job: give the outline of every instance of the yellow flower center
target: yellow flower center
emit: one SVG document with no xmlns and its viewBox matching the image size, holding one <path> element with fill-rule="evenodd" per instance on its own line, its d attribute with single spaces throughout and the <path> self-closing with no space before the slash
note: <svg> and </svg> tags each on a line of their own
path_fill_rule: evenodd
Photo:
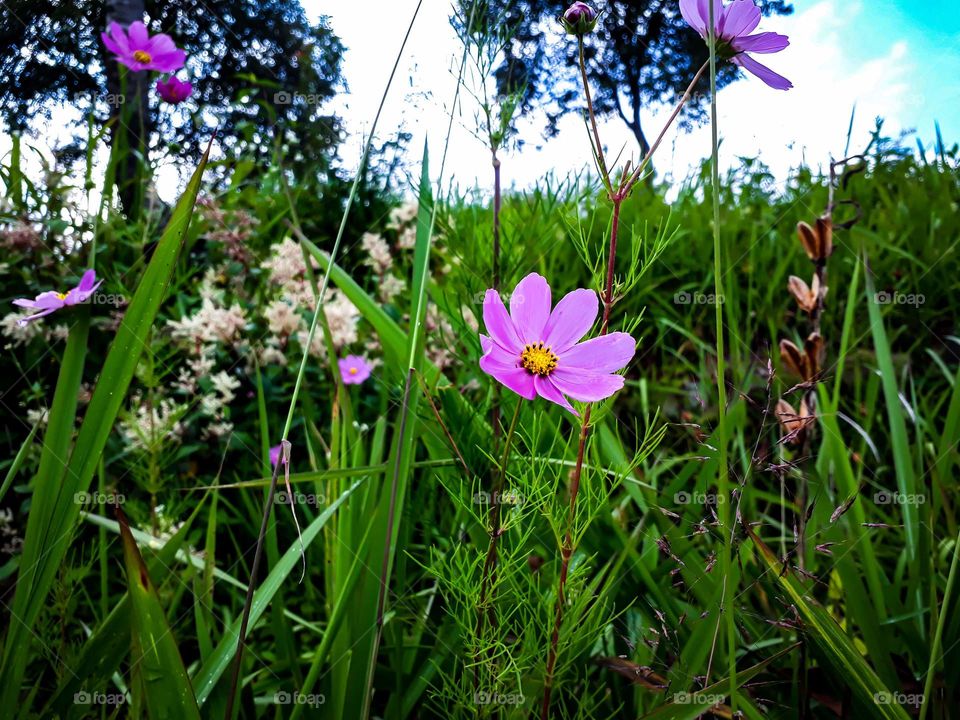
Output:
<svg viewBox="0 0 960 720">
<path fill-rule="evenodd" d="M 56 293 L 57 298 L 61 300 L 65 300 L 67 298 L 67 294 L 65 293 Z"/>
<path fill-rule="evenodd" d="M 152 56 L 148 53 L 142 50 L 138 50 L 133 53 L 134 60 L 141 64 L 147 64 L 151 62 Z"/>
<path fill-rule="evenodd" d="M 543 377 L 550 375 L 557 366 L 558 362 L 558 357 L 553 353 L 549 347 L 545 347 L 544 343 L 540 342 L 535 344 L 530 344 L 525 346 L 520 358 L 520 362 L 521 366 L 533 374 Z"/>
<path fill-rule="evenodd" d="M 352 375 L 354 375 L 358 373 L 358 368 L 354 367 L 350 367 L 348 372 Z"/>
</svg>

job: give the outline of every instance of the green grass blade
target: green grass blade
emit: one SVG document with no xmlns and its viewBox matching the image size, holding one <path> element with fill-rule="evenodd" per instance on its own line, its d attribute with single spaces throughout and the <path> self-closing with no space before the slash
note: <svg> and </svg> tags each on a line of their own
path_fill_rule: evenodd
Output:
<svg viewBox="0 0 960 720">
<path fill-rule="evenodd" d="M 916 494 L 916 483 L 905 419 L 898 388 L 892 354 L 882 317 L 871 272 L 867 264 L 864 275 L 870 324 L 886 407 L 898 490 L 903 499 L 898 503 L 902 512 L 906 536 L 906 550 L 908 561 L 916 560 L 919 538 L 919 520 L 917 503 L 912 501 Z"/>
</svg>

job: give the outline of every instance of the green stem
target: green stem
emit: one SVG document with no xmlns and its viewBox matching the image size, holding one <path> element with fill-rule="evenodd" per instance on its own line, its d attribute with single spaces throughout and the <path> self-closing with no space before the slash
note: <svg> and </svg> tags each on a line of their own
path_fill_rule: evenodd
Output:
<svg viewBox="0 0 960 720">
<path fill-rule="evenodd" d="M 718 392 L 718 410 L 717 437 L 719 469 L 718 478 L 718 493 L 720 500 L 720 522 L 723 535 L 723 545 L 721 555 L 721 568 L 724 579 L 722 603 L 726 626 L 728 671 L 730 680 L 730 707 L 736 713 L 736 631 L 733 605 L 734 589 L 732 574 L 731 550 L 733 535 L 728 467 L 728 448 L 726 414 L 725 357 L 722 292 L 722 249 L 720 239 L 720 210 L 718 152 L 719 147 L 717 109 L 715 12 L 714 3 L 709 3 L 709 25 L 711 115 L 712 152 L 711 169 L 711 182 L 713 211 L 714 276 L 716 343 L 716 368 Z"/>
</svg>

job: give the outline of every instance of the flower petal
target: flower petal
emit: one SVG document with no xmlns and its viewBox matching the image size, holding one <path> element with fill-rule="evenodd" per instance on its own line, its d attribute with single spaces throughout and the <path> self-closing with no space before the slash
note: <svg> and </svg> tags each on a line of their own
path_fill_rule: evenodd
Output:
<svg viewBox="0 0 960 720">
<path fill-rule="evenodd" d="M 782 90 L 792 89 L 793 85 L 789 80 L 773 71 L 769 68 L 761 64 L 745 53 L 740 53 L 732 58 L 732 62 L 742 67 L 759 78 L 772 88 Z"/>
<path fill-rule="evenodd" d="M 551 313 L 543 331 L 543 340 L 556 354 L 568 349 L 581 339 L 590 329 L 595 321 L 599 310 L 599 304 L 596 292 L 586 289 L 578 289 L 567 294 L 558 303 Z"/>
<path fill-rule="evenodd" d="M 130 43 L 130 47 L 132 51 L 141 50 L 148 50 L 149 34 L 143 22 L 139 21 L 135 21 L 129 25 L 127 33 Z"/>
<path fill-rule="evenodd" d="M 732 43 L 732 47 L 739 52 L 745 52 L 765 54 L 779 52 L 789 46 L 789 37 L 773 32 L 764 32 L 749 36 L 736 38 Z"/>
<path fill-rule="evenodd" d="M 550 375 L 550 379 L 559 391 L 578 401 L 587 402 L 595 402 L 608 398 L 621 389 L 624 384 L 624 377 L 616 374 L 593 374 L 585 373 L 577 369 L 568 369 L 564 370 L 559 368 Z"/>
<path fill-rule="evenodd" d="M 704 29 L 703 34 L 706 37 L 708 33 L 710 14 L 710 0 L 697 0 L 698 12 L 702 20 Z M 719 26 L 723 13 L 723 7 L 722 0 L 713 0 L 714 13 L 713 14 L 715 28 Z"/>
<path fill-rule="evenodd" d="M 761 20 L 761 10 L 755 5 L 753 0 L 735 0 L 724 9 L 718 27 L 718 35 L 725 38 L 736 38 L 752 32 L 759 24 Z"/>
<path fill-rule="evenodd" d="M 105 46 L 110 51 L 118 55 L 128 55 L 130 52 L 126 37 L 119 25 L 111 23 L 111 35 L 105 32 L 101 33 L 101 38 Z M 119 31 L 113 31 L 115 26 Z"/>
<path fill-rule="evenodd" d="M 492 289 L 488 289 L 484 297 L 483 308 L 483 319 L 486 330 L 497 344 L 505 350 L 515 352 L 518 356 L 522 350 L 523 344 L 498 292 Z"/>
<path fill-rule="evenodd" d="M 502 384 L 519 395 L 529 400 L 533 400 L 536 396 L 533 377 L 527 370 L 517 367 L 515 360 L 512 364 L 503 361 L 503 350 L 495 347 L 491 353 L 481 358 L 479 363 L 482 370 L 493 377 Z"/>
<path fill-rule="evenodd" d="M 175 49 L 172 51 L 159 55 L 154 56 L 150 66 L 155 70 L 162 73 L 167 73 L 174 72 L 180 69 L 184 66 L 186 59 L 186 54 L 184 50 Z"/>
<path fill-rule="evenodd" d="M 51 307 L 39 313 L 18 319 L 17 322 L 20 327 L 24 327 L 33 321 L 41 318 L 53 313 L 59 308 L 55 307 Z"/>
<path fill-rule="evenodd" d="M 64 306 L 66 300 L 57 293 L 53 291 L 48 291 L 43 293 L 42 293 L 36 297 L 34 307 L 48 309 L 58 309 Z"/>
<path fill-rule="evenodd" d="M 94 269 L 87 269 L 75 289 L 84 292 L 92 290 L 96 283 L 96 274 Z"/>
<path fill-rule="evenodd" d="M 543 398 L 560 406 L 579 417 L 579 413 L 574 409 L 552 381 L 549 377 L 533 376 L 536 392 Z"/>
<path fill-rule="evenodd" d="M 636 342 L 628 333 L 616 332 L 603 336 L 597 337 L 576 345 L 559 355 L 558 369 L 576 369 L 589 374 L 604 374 L 617 371 L 625 367 L 633 357 L 636 347 Z"/>
<path fill-rule="evenodd" d="M 702 36 L 706 36 L 706 21 L 701 17 L 699 7 L 699 0 L 680 0 L 679 4 L 681 14 L 687 23 Z"/>
<path fill-rule="evenodd" d="M 35 300 L 31 300 L 24 298 L 19 298 L 12 301 L 12 305 L 13 304 L 20 307 L 29 308 L 34 308 L 38 307 L 38 306 Z"/>
<path fill-rule="evenodd" d="M 525 345 L 544 341 L 543 331 L 549 317 L 551 309 L 551 290 L 545 278 L 536 273 L 530 273 L 519 282 L 513 292 L 510 299 L 510 314 L 520 338 Z"/>
</svg>

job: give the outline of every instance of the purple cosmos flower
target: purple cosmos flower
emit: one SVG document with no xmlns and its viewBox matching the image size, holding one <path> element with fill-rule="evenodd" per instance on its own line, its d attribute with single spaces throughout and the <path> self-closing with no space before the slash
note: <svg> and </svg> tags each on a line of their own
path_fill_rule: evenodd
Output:
<svg viewBox="0 0 960 720">
<path fill-rule="evenodd" d="M 578 1 L 571 5 L 563 14 L 561 18 L 561 23 L 569 34 L 581 36 L 592 32 L 596 26 L 598 15 L 595 9 L 584 2 Z"/>
<path fill-rule="evenodd" d="M 589 331 L 597 317 L 599 305 L 596 293 L 586 289 L 574 290 L 561 299 L 551 312 L 551 291 L 546 279 L 532 272 L 520 281 L 511 296 L 509 315 L 498 293 L 491 289 L 485 295 L 483 313 L 485 327 L 490 336 L 480 335 L 483 356 L 480 360 L 481 369 L 524 398 L 532 400 L 538 395 L 578 415 L 565 396 L 585 403 L 606 399 L 624 386 L 624 377 L 615 373 L 627 365 L 635 353 L 635 341 L 628 333 L 617 332 L 578 342 Z"/>
<path fill-rule="evenodd" d="M 772 88 L 786 90 L 794 87 L 790 81 L 753 59 L 748 53 L 766 54 L 779 52 L 789 46 L 789 38 L 771 31 L 750 35 L 760 22 L 762 13 L 752 0 L 734 0 L 724 8 L 722 0 L 712 0 L 714 7 L 714 21 L 718 56 L 730 60 L 759 78 Z M 681 14 L 689 25 L 705 39 L 709 37 L 709 0 L 679 0 Z"/>
<path fill-rule="evenodd" d="M 13 304 L 21 307 L 40 310 L 40 312 L 18 320 L 19 326 L 25 326 L 30 322 L 50 314 L 64 307 L 85 303 L 104 281 L 96 282 L 95 272 L 92 268 L 85 272 L 77 286 L 65 293 L 50 291 L 42 293 L 33 300 L 23 298 L 14 300 Z"/>
<path fill-rule="evenodd" d="M 178 104 L 186 100 L 192 93 L 192 84 L 187 81 L 182 81 L 171 75 L 165 80 L 157 80 L 156 85 L 156 89 L 162 100 L 168 103 L 174 104 Z"/>
<path fill-rule="evenodd" d="M 372 368 L 364 357 L 350 355 L 338 360 L 338 364 L 342 380 L 344 384 L 360 384 L 370 377 Z"/>
<path fill-rule="evenodd" d="M 164 73 L 174 72 L 184 66 L 187 53 L 177 48 L 171 37 L 162 33 L 150 37 L 144 24 L 138 21 L 131 24 L 126 32 L 117 22 L 110 23 L 109 32 L 101 33 L 102 40 L 108 49 L 114 53 L 117 61 L 134 71 L 143 71 L 152 70 Z"/>
</svg>

